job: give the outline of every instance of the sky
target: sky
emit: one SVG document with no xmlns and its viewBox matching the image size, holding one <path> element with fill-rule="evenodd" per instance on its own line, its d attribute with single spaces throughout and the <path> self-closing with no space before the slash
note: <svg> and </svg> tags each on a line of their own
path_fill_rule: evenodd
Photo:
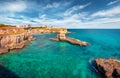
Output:
<svg viewBox="0 0 120 78">
<path fill-rule="evenodd" d="M 115 28 L 120 29 L 120 0 L 0 0 L 0 23 L 8 24 L 13 25 L 23 25 L 30 24 L 33 26 L 41 26 L 42 24 L 46 24 L 49 26 L 59 27 L 70 28 Z"/>
</svg>

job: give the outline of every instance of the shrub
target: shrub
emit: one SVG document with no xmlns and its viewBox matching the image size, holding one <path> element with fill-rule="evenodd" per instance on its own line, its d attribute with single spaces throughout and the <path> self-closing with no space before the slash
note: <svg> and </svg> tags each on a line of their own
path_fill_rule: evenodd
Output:
<svg viewBox="0 0 120 78">
<path fill-rule="evenodd" d="M 2 24 L 0 24 L 0 27 L 6 27 L 8 25 Z"/>
</svg>

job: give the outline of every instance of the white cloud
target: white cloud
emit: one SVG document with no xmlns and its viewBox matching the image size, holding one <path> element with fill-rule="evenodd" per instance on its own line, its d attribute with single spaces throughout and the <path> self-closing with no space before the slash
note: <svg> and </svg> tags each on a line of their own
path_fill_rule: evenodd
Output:
<svg viewBox="0 0 120 78">
<path fill-rule="evenodd" d="M 64 17 L 64 18 L 60 20 L 56 19 L 52 19 L 45 17 L 43 18 L 45 19 L 38 18 L 30 19 L 32 20 L 36 22 L 36 23 L 40 23 L 44 24 L 44 23 L 56 25 L 60 25 L 60 26 L 64 25 L 65 27 L 65 23 L 67 26 L 68 24 L 77 23 L 81 22 L 80 18 L 84 18 L 85 17 L 87 13 L 83 12 L 83 13 L 74 14 L 68 17 Z M 44 15 L 45 14 L 41 15 L 44 16 Z"/>
<path fill-rule="evenodd" d="M 44 15 L 39 15 L 40 19 L 44 19 L 46 16 L 46 14 L 42 14 Z"/>
<path fill-rule="evenodd" d="M 72 16 L 67 16 L 63 18 L 74 19 L 78 19 L 78 20 L 86 18 L 86 16 L 89 14 L 86 12 L 82 12 L 80 13 L 70 15 Z"/>
<path fill-rule="evenodd" d="M 114 17 L 112 18 L 104 18 L 94 19 L 93 21 L 85 22 L 85 24 L 101 24 L 110 23 L 114 23 L 112 22 L 116 23 L 114 22 L 120 22 L 120 18 Z"/>
<path fill-rule="evenodd" d="M 90 3 L 84 5 L 74 6 L 73 7 L 68 9 L 66 12 L 66 16 L 62 16 L 62 19 L 60 19 L 54 18 L 56 19 L 47 18 L 48 15 L 40 13 L 39 16 L 40 17 L 33 18 L 22 15 L 17 14 L 16 12 L 20 12 L 24 11 L 27 7 L 28 8 L 25 2 L 21 1 L 22 2 L 18 4 L 21 5 L 25 4 L 25 7 L 22 9 L 21 7 L 20 11 L 19 11 L 15 8 L 11 10 L 9 8 L 9 10 L 7 9 L 3 11 L 6 11 L 6 14 L 0 14 L 0 18 L 3 20 L 0 20 L 0 23 L 12 24 L 16 24 L 16 25 L 20 24 L 22 25 L 27 24 L 31 24 L 36 26 L 40 26 L 42 24 L 50 24 L 56 27 L 60 27 L 73 28 L 120 28 L 120 17 L 116 17 L 116 15 L 120 15 L 120 10 L 119 12 L 120 6 L 117 6 L 113 8 L 106 10 L 99 11 L 91 15 L 87 15 L 90 14 L 86 12 L 74 13 L 75 11 L 83 9 L 90 5 Z M 57 4 L 59 3 L 54 3 L 51 5 L 47 6 L 47 8 L 53 8 L 53 7 L 55 8 L 63 5 L 60 4 L 62 3 Z M 92 19 L 98 16 L 103 18 Z M 62 4 L 64 5 L 68 5 L 67 2 L 66 4 Z M 85 20 L 85 21 L 82 20 L 86 19 Z M 7 4 L 5 7 L 6 8 Z M 12 4 L 11 2 L 10 4 Z M 87 20 L 88 18 L 88 22 Z M 17 2 L 16 3 L 17 5 Z M 12 12 L 14 13 L 11 13 Z"/>
<path fill-rule="evenodd" d="M 86 22 L 82 22 L 81 18 L 80 20 L 79 18 L 79 14 L 75 14 L 70 17 L 65 17 L 65 18 L 60 20 L 56 19 L 52 19 L 46 18 L 45 20 L 43 19 L 35 18 L 30 20 L 34 20 L 37 24 L 41 24 L 39 23 L 44 24 L 45 23 L 46 24 L 50 24 L 56 27 L 60 27 L 71 28 L 120 28 L 119 24 L 120 26 L 120 18 L 119 17 L 109 18 L 104 18 L 94 19 L 91 21 Z"/>
<path fill-rule="evenodd" d="M 111 5 L 112 5 L 120 1 L 120 0 L 114 0 L 116 1 L 112 1 L 107 4 L 108 6 Z"/>
<path fill-rule="evenodd" d="M 60 3 L 55 2 L 51 4 L 48 4 L 44 7 L 42 8 L 45 9 L 56 8 L 60 7 L 58 8 L 66 6 L 70 4 L 70 2 L 58 2 Z"/>
<path fill-rule="evenodd" d="M 56 19 L 52 19 L 48 18 L 42 19 L 38 17 L 39 18 L 31 18 L 23 16 L 19 16 L 23 19 L 18 19 L 10 17 L 0 16 L 0 18 L 4 19 L 2 20 L 0 20 L 0 22 L 3 22 L 7 24 L 17 24 L 15 25 L 20 24 L 22 25 L 27 24 L 31 24 L 36 26 L 40 26 L 42 24 L 50 24 L 56 27 L 72 28 L 120 28 L 120 19 L 119 17 L 109 18 L 109 17 L 107 18 L 95 19 L 91 21 L 86 22 L 82 22 L 82 20 L 77 18 L 79 17 L 79 14 L 77 15 L 78 14 L 75 14 L 70 17 L 65 17 L 65 18 L 60 20 Z"/>
<path fill-rule="evenodd" d="M 44 9 L 55 8 L 59 7 L 60 5 L 61 4 L 54 2 L 56 3 L 49 4 L 44 7 Z"/>
<path fill-rule="evenodd" d="M 30 18 L 23 16 L 19 16 L 18 18 L 13 16 L 14 17 L 4 16 L 0 15 L 0 19 L 1 18 L 3 19 L 1 20 L 0 21 L 2 23 L 13 25 L 17 25 L 22 24 L 20 25 L 29 24 L 35 24 L 37 23 L 30 21 L 32 20 L 27 20 Z M 22 19 L 17 19 L 20 18 Z"/>
<path fill-rule="evenodd" d="M 108 17 L 113 16 L 120 15 L 120 6 L 117 6 L 113 8 L 112 9 L 99 11 L 93 14 L 92 16 L 94 17 L 98 16 L 102 17 L 106 17 L 110 16 Z"/>
<path fill-rule="evenodd" d="M 70 15 L 74 12 L 78 10 L 79 10 L 83 9 L 91 4 L 92 3 L 88 3 L 84 5 L 80 5 L 74 6 L 66 10 L 64 14 L 65 16 L 69 16 Z"/>
<path fill-rule="evenodd" d="M 3 12 L 20 12 L 24 11 L 27 7 L 27 4 L 23 1 L 16 1 L 14 2 L 6 2 L 2 4 L 1 3 L 0 10 Z"/>
</svg>

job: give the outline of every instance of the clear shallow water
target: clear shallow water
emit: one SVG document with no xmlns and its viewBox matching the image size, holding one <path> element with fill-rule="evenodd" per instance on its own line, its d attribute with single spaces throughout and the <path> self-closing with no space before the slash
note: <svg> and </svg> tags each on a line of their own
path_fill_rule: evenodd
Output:
<svg viewBox="0 0 120 78">
<path fill-rule="evenodd" d="M 69 34 L 67 35 L 82 40 L 89 42 L 91 45 L 87 47 L 81 47 L 76 45 L 72 45 L 68 43 L 64 42 L 58 42 L 50 41 L 49 38 L 55 37 L 55 34 L 42 34 L 36 35 L 34 36 L 38 39 L 36 40 L 31 42 L 30 45 L 18 51 L 19 52 L 13 51 L 9 52 L 8 54 L 0 55 L 0 64 L 17 75 L 21 78 L 104 78 L 92 71 L 92 66 L 90 65 L 90 61 L 95 58 L 111 58 L 120 59 L 120 30 L 97 30 L 87 29 L 89 30 L 81 29 L 73 29 L 75 30 L 70 30 L 68 31 L 75 32 L 74 34 Z"/>
</svg>

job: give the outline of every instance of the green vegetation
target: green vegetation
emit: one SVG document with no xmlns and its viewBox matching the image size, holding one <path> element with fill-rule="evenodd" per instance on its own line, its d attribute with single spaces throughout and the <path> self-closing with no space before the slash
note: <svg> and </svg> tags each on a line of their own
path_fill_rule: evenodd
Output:
<svg viewBox="0 0 120 78">
<path fill-rule="evenodd" d="M 15 27 L 15 26 L 3 24 L 0 24 L 0 27 L 9 27 L 7 26 Z"/>
<path fill-rule="evenodd" d="M 0 23 L 0 27 L 7 27 L 9 25 L 1 24 Z"/>
</svg>

